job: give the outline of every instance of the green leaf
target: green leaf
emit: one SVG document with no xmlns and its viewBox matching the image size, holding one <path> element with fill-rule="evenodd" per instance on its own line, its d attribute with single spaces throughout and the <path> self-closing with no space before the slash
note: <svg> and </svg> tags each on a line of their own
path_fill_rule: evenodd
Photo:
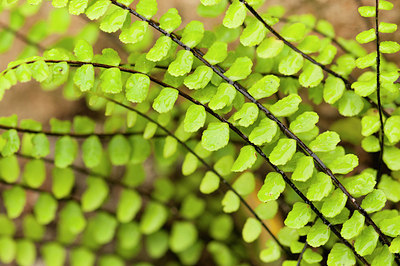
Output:
<svg viewBox="0 0 400 266">
<path fill-rule="evenodd" d="M 46 225 L 48 224 L 55 219 L 58 203 L 49 193 L 40 193 L 40 194 L 35 204 L 33 209 L 37 222 L 42 225 Z"/>
<path fill-rule="evenodd" d="M 195 72 L 185 78 L 184 81 L 185 86 L 189 88 L 189 89 L 196 90 L 201 89 L 207 86 L 207 85 L 211 80 L 213 73 L 212 69 L 206 66 L 200 66 L 196 68 Z"/>
<path fill-rule="evenodd" d="M 359 197 L 367 194 L 373 191 L 374 187 L 376 183 L 375 178 L 375 174 L 370 171 L 366 170 L 364 170 L 361 174 L 347 178 L 344 179 L 342 183 L 346 188 L 351 195 L 355 197 Z"/>
<path fill-rule="evenodd" d="M 78 68 L 74 76 L 74 83 L 83 93 L 92 89 L 94 85 L 95 74 L 93 65 L 89 64 L 87 64 Z"/>
<path fill-rule="evenodd" d="M 232 191 L 230 190 L 226 192 L 226 193 L 222 200 L 223 211 L 226 213 L 231 213 L 235 212 L 239 209 L 240 205 L 240 198 Z"/>
<path fill-rule="evenodd" d="M 295 23 L 285 27 L 284 28 L 281 32 L 281 34 L 287 41 L 292 42 L 297 42 L 303 39 L 306 33 L 306 28 L 305 24 L 301 23 Z"/>
<path fill-rule="evenodd" d="M 87 187 L 85 191 L 82 195 L 81 201 L 82 209 L 85 212 L 90 212 L 95 210 L 99 208 L 103 203 L 107 197 L 109 193 L 109 189 L 107 183 L 103 180 L 99 178 L 91 177 L 89 177 L 86 182 L 87 183 Z"/>
<path fill-rule="evenodd" d="M 381 10 L 392 10 L 394 6 L 393 3 L 390 2 L 385 0 L 381 0 L 383 1 L 379 1 L 378 9 L 379 8 Z"/>
<path fill-rule="evenodd" d="M 372 53 L 366 55 L 358 58 L 356 61 L 356 66 L 361 69 L 366 69 L 364 68 L 370 67 L 376 64 L 377 53 L 376 52 L 372 52 Z"/>
<path fill-rule="evenodd" d="M 122 223 L 126 223 L 132 221 L 132 220 L 136 215 L 140 209 L 142 201 L 140 196 L 136 191 L 132 190 L 124 189 L 120 194 L 116 214 L 117 212 L 117 219 Z"/>
<path fill-rule="evenodd" d="M 172 41 L 170 38 L 166 36 L 161 36 L 156 42 L 146 55 L 146 59 L 153 62 L 158 62 L 163 60 L 168 54 L 172 46 Z M 182 57 L 182 53 L 186 54 L 184 50 L 178 52 L 177 58 Z M 172 74 L 170 70 L 168 71 L 171 75 Z M 176 70 L 172 72 L 175 74 Z M 174 66 L 175 69 L 178 66 Z M 180 64 L 178 63 L 177 63 L 175 64 Z"/>
<path fill-rule="evenodd" d="M 169 243 L 171 250 L 176 253 L 181 252 L 185 250 L 191 246 L 196 242 L 198 235 L 197 229 L 196 228 L 191 222 L 185 221 L 177 221 L 173 223 L 170 236 Z"/>
<path fill-rule="evenodd" d="M 183 76 L 191 71 L 193 62 L 193 54 L 189 51 L 184 50 L 180 50 L 177 54 L 176 58 L 168 67 L 168 73 L 175 77 Z"/>
<path fill-rule="evenodd" d="M 277 92 L 280 85 L 280 79 L 277 77 L 273 75 L 266 75 L 255 83 L 248 91 L 254 98 L 258 100 L 259 99 L 266 98 L 272 95 Z"/>
<path fill-rule="evenodd" d="M 127 164 L 130 158 L 131 154 L 131 146 L 127 138 L 122 135 L 116 135 L 110 141 L 108 146 L 108 150 L 111 162 L 114 165 L 123 165 Z"/>
<path fill-rule="evenodd" d="M 111 68 L 104 70 L 100 77 L 100 87 L 103 92 L 106 93 L 114 94 L 122 92 L 122 88 L 121 73 L 120 69 L 116 68 Z"/>
<path fill-rule="evenodd" d="M 314 201 L 321 201 L 323 198 L 328 196 L 333 187 L 332 181 L 331 180 L 329 176 L 321 172 L 316 173 L 318 174 L 314 174 L 310 180 L 310 185 L 306 195 L 309 200 Z"/>
<path fill-rule="evenodd" d="M 68 136 L 63 136 L 56 141 L 55 148 L 55 156 L 54 158 L 56 167 L 63 168 L 67 167 L 72 164 L 77 156 L 78 150 L 78 146 L 77 141 Z"/>
<path fill-rule="evenodd" d="M 296 141 L 292 139 L 282 138 L 274 148 L 271 153 L 270 152 L 269 158 L 272 164 L 277 165 L 285 165 L 293 156 L 296 151 Z"/>
<path fill-rule="evenodd" d="M 380 123 L 379 116 L 370 116 L 366 115 L 365 117 L 364 115 L 361 121 L 362 129 L 361 134 L 364 136 L 369 136 L 378 131 L 380 127 Z"/>
<path fill-rule="evenodd" d="M 393 265 L 394 261 L 394 255 L 391 253 L 390 252 L 387 246 L 386 245 L 379 248 L 375 251 L 375 254 L 377 254 L 373 260 L 371 264 L 372 266 L 385 265 Z"/>
<path fill-rule="evenodd" d="M 220 182 L 219 178 L 215 173 L 211 171 L 207 171 L 201 182 L 200 187 L 200 191 L 204 194 L 209 194 L 214 192 L 219 188 L 219 184 Z"/>
<path fill-rule="evenodd" d="M 36 259 L 36 248 L 33 242 L 29 240 L 23 239 L 17 241 L 17 245 L 16 247 L 17 249 L 16 258 L 15 258 L 18 265 L 32 265 L 35 263 Z"/>
<path fill-rule="evenodd" d="M 88 18 L 92 20 L 95 20 L 99 18 L 104 15 L 108 8 L 110 4 L 110 1 L 108 0 L 100 0 L 92 3 L 85 12 Z"/>
<path fill-rule="evenodd" d="M 400 149 L 397 148 L 392 146 L 388 146 L 390 147 L 385 147 L 385 149 L 383 155 L 383 160 L 390 170 L 396 171 L 400 170 L 400 163 L 398 160 L 398 159 L 400 155 Z"/>
<path fill-rule="evenodd" d="M 221 83 L 218 87 L 216 94 L 213 96 L 208 105 L 212 110 L 219 110 L 227 106 L 230 106 L 234 100 L 236 95 L 236 89 L 231 85 L 227 83 Z"/>
<path fill-rule="evenodd" d="M 15 241 L 12 238 L 8 237 L 0 237 L 0 261 L 4 263 L 4 264 L 8 264 L 12 262 L 14 259 L 16 254 L 17 248 Z"/>
<path fill-rule="evenodd" d="M 141 15 L 148 19 L 151 19 L 157 12 L 157 1 L 155 0 L 140 0 L 138 4 L 136 6 L 136 11 Z"/>
<path fill-rule="evenodd" d="M 230 215 L 223 214 L 213 217 L 209 229 L 210 236 L 217 240 L 224 240 L 228 239 L 232 232 L 234 224 L 232 219 Z"/>
<path fill-rule="evenodd" d="M 361 206 L 367 213 L 371 213 L 376 212 L 380 210 L 384 207 L 386 202 L 386 198 L 385 194 L 382 190 L 378 189 L 375 189 L 364 198 L 361 204 Z"/>
<path fill-rule="evenodd" d="M 145 210 L 140 222 L 140 230 L 143 234 L 148 235 L 153 233 L 157 231 L 163 226 L 167 219 L 169 214 L 167 208 L 166 210 L 165 206 L 159 203 L 155 202 L 151 202 L 149 203 L 148 203 Z"/>
<path fill-rule="evenodd" d="M 396 142 L 400 141 L 400 116 L 395 116 L 397 115 L 389 117 L 389 118 L 385 121 L 384 128 L 385 135 L 391 143 L 398 143 Z"/>
<path fill-rule="evenodd" d="M 290 123 L 290 130 L 294 133 L 296 134 L 306 132 L 312 130 L 316 124 L 319 121 L 319 117 L 317 113 L 308 111 L 310 112 L 305 112 L 298 116 L 294 121 Z"/>
<path fill-rule="evenodd" d="M 13 183 L 17 181 L 19 177 L 20 172 L 20 168 L 18 160 L 16 156 L 14 155 L 10 155 L 12 156 L 0 158 L 0 175 L 1 179 L 8 183 Z"/>
<path fill-rule="evenodd" d="M 42 82 L 48 78 L 50 70 L 49 69 L 48 65 L 42 60 L 39 60 L 34 63 L 30 65 L 31 73 L 32 71 L 32 76 L 36 81 L 41 82 Z"/>
<path fill-rule="evenodd" d="M 59 8 L 66 7 L 68 3 L 68 0 L 52 0 L 52 4 L 55 8 Z"/>
<path fill-rule="evenodd" d="M 375 40 L 376 38 L 375 29 L 371 29 L 364 31 L 360 33 L 356 36 L 356 40 L 361 44 L 368 43 Z"/>
<path fill-rule="evenodd" d="M 358 166 L 358 157 L 352 154 L 348 154 L 346 155 L 338 158 L 328 165 L 334 174 L 346 174 L 350 172 L 356 167 Z"/>
<path fill-rule="evenodd" d="M 88 0 L 80 1 L 82 0 L 71 0 L 69 3 L 69 13 L 74 15 L 78 15 L 83 14 L 88 4 Z"/>
<path fill-rule="evenodd" d="M 339 101 L 339 106 L 338 108 L 341 115 L 348 117 L 355 116 L 361 112 L 364 107 L 364 103 L 361 97 L 355 94 L 354 92 L 350 91 L 346 91 L 343 96 Z"/>
<path fill-rule="evenodd" d="M 135 44 L 139 43 L 144 39 L 146 35 L 148 30 L 148 26 L 147 22 L 143 21 L 135 21 L 130 25 L 131 26 L 126 28 L 122 28 L 121 33 L 119 36 L 119 38 L 123 43 L 128 44 Z"/>
<path fill-rule="evenodd" d="M 198 166 L 198 159 L 195 155 L 191 153 L 187 153 L 183 162 L 182 167 L 182 173 L 185 177 L 186 176 L 193 174 L 196 170 Z"/>
<path fill-rule="evenodd" d="M 342 228 L 341 231 L 341 235 L 346 239 L 350 239 L 354 238 L 360 234 L 362 229 L 364 225 L 365 217 L 357 211 L 354 211 L 354 212 L 351 218 L 344 223 Z"/>
<path fill-rule="evenodd" d="M 375 17 L 375 7 L 371 6 L 362 6 L 358 8 L 358 12 L 359 12 L 361 16 L 366 17 Z"/>
<path fill-rule="evenodd" d="M 263 202 L 267 202 L 278 199 L 281 193 L 284 191 L 285 187 L 285 182 L 282 177 L 279 173 L 271 172 L 266 176 L 266 177 L 263 185 L 259 191 L 257 195 L 258 199 Z"/>
<path fill-rule="evenodd" d="M 95 262 L 96 257 L 95 256 L 89 249 L 82 247 L 77 247 L 72 250 L 70 254 L 70 260 L 71 266 L 82 266 L 86 265 L 89 266 L 93 266 Z"/>
<path fill-rule="evenodd" d="M 324 77 L 324 75 L 321 67 L 310 63 L 304 67 L 303 71 L 300 75 L 299 77 L 299 81 L 302 86 L 306 88 L 313 87 L 315 87 L 320 84 Z"/>
<path fill-rule="evenodd" d="M 125 92 L 127 100 L 128 100 L 134 103 L 140 103 L 144 101 L 147 97 L 150 85 L 150 80 L 148 76 L 143 74 L 132 74 L 128 79 L 126 83 L 126 88 Z"/>
<path fill-rule="evenodd" d="M 330 234 L 330 230 L 328 226 L 323 223 L 319 218 L 310 229 L 308 233 L 307 234 L 307 242 L 310 246 L 315 248 L 324 245 L 329 240 Z"/>
<path fill-rule="evenodd" d="M 253 19 L 245 28 L 242 33 L 240 37 L 240 42 L 243 46 L 252 47 L 260 44 L 264 39 L 266 35 L 267 31 L 263 24 L 255 19 Z"/>
<path fill-rule="evenodd" d="M 314 167 L 314 162 L 312 157 L 306 156 L 302 156 L 296 163 L 296 167 L 293 173 L 291 178 L 296 181 L 306 182 L 310 177 L 311 178 L 313 173 Z"/>
<path fill-rule="evenodd" d="M 256 219 L 252 217 L 248 217 L 243 227 L 242 234 L 243 240 L 248 243 L 254 242 L 254 241 L 258 239 L 262 231 L 261 223 Z"/>
<path fill-rule="evenodd" d="M 328 256 L 328 262 L 327 260 L 328 265 L 355 265 L 356 263 L 356 259 L 354 255 L 350 249 L 345 245 L 341 243 L 336 243 L 332 248 Z"/>
<path fill-rule="evenodd" d="M 246 78 L 251 74 L 252 70 L 253 63 L 251 59 L 245 56 L 244 57 L 240 57 L 236 58 L 234 62 L 230 68 L 225 72 L 225 76 L 226 76 L 233 81 L 235 81 L 242 80 Z"/>
<path fill-rule="evenodd" d="M 201 141 L 202 144 L 205 149 L 211 151 L 215 151 L 220 149 L 224 147 L 228 144 L 229 140 L 229 125 L 225 123 L 213 122 L 208 125 L 208 127 L 203 133 Z"/>
<path fill-rule="evenodd" d="M 194 20 L 193 20 L 187 24 L 182 34 L 181 42 L 185 44 L 189 47 L 192 48 L 199 44 L 203 38 L 204 34 L 204 26 L 202 22 Z"/>
<path fill-rule="evenodd" d="M 324 152 L 331 151 L 335 149 L 337 144 L 340 142 L 340 138 L 338 134 L 336 132 L 330 131 L 326 131 L 318 136 L 315 140 L 310 143 L 309 147 L 315 152 Z"/>
<path fill-rule="evenodd" d="M 256 160 L 257 159 L 256 152 L 253 146 L 248 145 L 241 148 L 241 149 L 238 157 L 234 163 L 231 169 L 231 171 L 236 172 L 242 172 L 247 169 L 252 167 Z"/>
<path fill-rule="evenodd" d="M 102 20 L 100 24 L 100 29 L 105 32 L 110 33 L 116 32 L 117 30 L 121 29 L 126 19 L 128 14 L 128 10 L 127 10 L 119 8 L 117 9 L 105 16 Z"/>
<path fill-rule="evenodd" d="M 392 253 L 399 253 L 400 249 L 400 237 L 395 237 L 397 238 L 393 239 L 389 248 L 389 251 Z"/>
<path fill-rule="evenodd" d="M 346 88 L 345 87 L 344 81 L 338 78 L 331 76 L 329 76 L 326 80 L 323 92 L 323 95 L 324 101 L 330 104 L 333 104 L 341 98 Z"/>
<path fill-rule="evenodd" d="M 1 135 L 2 139 L 5 140 L 5 143 L 2 149 L 1 150 L 1 154 L 3 157 L 7 157 L 12 155 L 18 151 L 20 147 L 20 140 L 17 131 L 13 129 L 12 129 L 5 132 Z"/>
<path fill-rule="evenodd" d="M 208 61 L 210 64 L 215 65 L 222 62 L 226 59 L 228 55 L 227 50 L 228 48 L 227 43 L 219 41 L 217 41 L 212 44 L 212 45 L 208 50 L 206 54 L 204 55 L 204 59 Z"/>
<path fill-rule="evenodd" d="M 100 55 L 95 55 L 94 60 L 97 63 L 109 65 L 113 66 L 118 67 L 121 62 L 121 59 L 118 53 L 118 52 L 111 48 L 106 48 L 102 50 L 102 54 Z"/>
<path fill-rule="evenodd" d="M 329 44 L 322 49 L 316 59 L 316 61 L 324 65 L 326 65 L 331 64 L 335 57 L 337 53 L 337 49 L 334 45 L 330 44 Z"/>
<path fill-rule="evenodd" d="M 248 127 L 254 123 L 257 119 L 258 115 L 258 108 L 256 104 L 252 103 L 245 103 L 240 110 L 236 112 L 233 116 L 234 121 L 238 121 L 237 122 L 238 125 L 244 127 Z"/>
<path fill-rule="evenodd" d="M 2 193 L 3 199 L 3 203 L 5 207 L 7 214 L 7 215 L 10 219 L 14 219 L 20 216 L 22 212 L 24 209 L 26 202 L 26 194 L 24 189 L 18 186 L 14 186 L 11 188 L 3 191 Z"/>
<path fill-rule="evenodd" d="M 306 36 L 303 40 L 298 46 L 298 47 L 303 53 L 308 54 L 315 53 L 319 51 L 321 47 L 321 42 L 318 36 L 312 35 L 308 35 L 310 36 Z"/>
<path fill-rule="evenodd" d="M 384 33 L 392 33 L 396 31 L 397 29 L 397 24 L 392 23 L 380 22 L 379 27 L 379 32 Z"/>
<path fill-rule="evenodd" d="M 336 216 L 339 215 L 345 206 L 346 205 L 347 197 L 340 189 L 336 189 L 333 193 L 326 198 L 323 204 L 321 209 L 321 213 L 326 217 L 331 218 Z"/>
<path fill-rule="evenodd" d="M 67 168 L 53 168 L 52 173 L 52 192 L 56 199 L 60 199 L 69 196 L 74 186 L 75 180 L 74 172 L 71 169 Z"/>
<path fill-rule="evenodd" d="M 258 146 L 271 142 L 273 138 L 276 134 L 278 130 L 278 127 L 276 123 L 268 118 L 263 118 L 260 122 L 258 126 L 253 129 L 249 136 L 249 140 L 253 143 Z"/>
<path fill-rule="evenodd" d="M 243 24 L 246 17 L 246 8 L 244 4 L 238 0 L 234 0 L 226 12 L 225 16 L 223 20 L 223 25 L 228 28 L 236 28 L 242 25 Z"/>
<path fill-rule="evenodd" d="M 40 250 L 43 257 L 44 262 L 46 265 L 63 266 L 66 258 L 66 251 L 62 245 L 58 243 L 54 242 L 48 242 L 43 245 Z"/>
<path fill-rule="evenodd" d="M 398 42 L 390 41 L 384 41 L 380 43 L 380 52 L 385 54 L 389 54 L 398 53 L 396 52 L 400 51 L 400 44 L 396 43 Z"/>
<path fill-rule="evenodd" d="M 184 198 L 180 209 L 180 213 L 184 218 L 189 219 L 193 219 L 197 218 L 204 213 L 204 211 L 206 206 L 206 202 L 202 199 L 197 197 L 194 194 L 190 194 Z"/>
<path fill-rule="evenodd" d="M 245 172 L 236 179 L 232 186 L 241 196 L 246 196 L 250 194 L 254 191 L 255 187 L 255 180 L 254 175 L 250 172 Z"/>
<path fill-rule="evenodd" d="M 400 184 L 398 181 L 393 179 L 387 175 L 383 175 L 380 182 L 379 181 L 378 188 L 380 189 L 384 192 L 387 199 L 393 202 L 399 202 L 400 200 L 400 193 L 399 195 L 400 189 Z"/>
<path fill-rule="evenodd" d="M 187 132 L 197 132 L 200 128 L 204 126 L 205 121 L 206 117 L 206 113 L 204 107 L 200 105 L 192 105 L 187 109 L 186 114 L 184 121 L 184 130 Z"/>
<path fill-rule="evenodd" d="M 356 239 L 354 245 L 356 252 L 362 256 L 369 255 L 373 252 L 377 244 L 378 237 L 379 237 L 372 226 L 369 226 L 364 228 L 364 229 L 361 233 Z"/>
<path fill-rule="evenodd" d="M 270 37 L 262 41 L 262 42 L 257 48 L 257 55 L 261 58 L 265 58 L 263 59 L 276 57 L 283 49 L 284 45 L 283 41 L 279 40 L 278 40 L 274 37 Z"/>
<path fill-rule="evenodd" d="M 179 27 L 182 21 L 181 17 L 178 12 L 178 10 L 174 8 L 170 8 L 160 19 L 159 24 L 160 22 L 160 28 L 161 28 L 170 33 L 172 32 Z"/>
<path fill-rule="evenodd" d="M 279 64 L 279 71 L 281 74 L 288 75 L 293 75 L 297 73 L 303 66 L 304 61 L 303 57 L 299 54 L 293 51 L 290 51 L 288 55 L 281 60 Z"/>
<path fill-rule="evenodd" d="M 296 94 L 290 94 L 292 95 L 287 96 L 270 106 L 270 110 L 275 116 L 280 117 L 290 116 L 298 110 L 299 104 L 300 104 L 302 100 L 300 96 Z"/>
<path fill-rule="evenodd" d="M 102 145 L 100 140 L 97 136 L 93 135 L 88 138 L 83 142 L 82 147 L 82 158 L 85 165 L 89 169 L 99 165 L 100 164 L 103 152 Z"/>
<path fill-rule="evenodd" d="M 154 101 L 152 106 L 154 110 L 155 110 L 159 113 L 165 113 L 171 111 L 178 97 L 179 92 L 175 89 L 169 88 L 163 88 L 160 93 L 156 98 Z"/>
<path fill-rule="evenodd" d="M 296 202 L 293 206 L 292 210 L 289 212 L 284 222 L 286 226 L 290 228 L 297 229 L 304 227 L 309 221 L 311 217 L 312 212 L 310 208 L 307 204 L 300 202 Z"/>
<path fill-rule="evenodd" d="M 206 6 L 213 6 L 218 4 L 222 1 L 220 0 L 201 0 L 201 3 Z"/>
<path fill-rule="evenodd" d="M 260 260 L 265 263 L 273 262 L 274 261 L 278 260 L 281 256 L 280 248 L 276 242 L 274 240 L 270 239 L 271 240 L 267 240 L 266 247 L 267 245 L 267 248 L 262 250 L 259 255 Z"/>
<path fill-rule="evenodd" d="M 38 188 L 42 185 L 46 178 L 46 169 L 44 161 L 40 160 L 30 160 L 29 162 L 25 164 L 25 166 L 23 174 L 23 181 L 30 187 L 34 188 Z"/>
</svg>

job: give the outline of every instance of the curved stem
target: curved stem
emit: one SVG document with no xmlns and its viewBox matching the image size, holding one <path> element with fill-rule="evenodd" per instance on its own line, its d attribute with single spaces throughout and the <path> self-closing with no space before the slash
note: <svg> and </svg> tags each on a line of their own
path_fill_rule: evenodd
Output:
<svg viewBox="0 0 400 266">
<path fill-rule="evenodd" d="M 299 266 L 301 265 L 301 262 L 303 258 L 303 256 L 308 246 L 308 245 L 307 241 L 306 241 L 302 250 L 300 254 L 299 253 L 299 257 L 296 265 Z"/>
</svg>

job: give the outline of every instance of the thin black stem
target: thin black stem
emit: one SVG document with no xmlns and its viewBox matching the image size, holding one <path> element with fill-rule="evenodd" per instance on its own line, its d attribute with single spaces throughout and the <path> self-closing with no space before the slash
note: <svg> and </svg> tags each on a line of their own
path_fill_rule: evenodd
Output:
<svg viewBox="0 0 400 266">
<path fill-rule="evenodd" d="M 300 266 L 303 256 L 308 246 L 308 245 L 307 241 L 306 241 L 302 250 L 300 254 L 299 253 L 299 257 L 296 265 L 299 266 Z"/>
<path fill-rule="evenodd" d="M 377 74 L 376 78 L 377 88 L 377 98 L 379 114 L 380 124 L 380 152 L 378 165 L 377 182 L 377 183 L 380 181 L 382 173 L 383 164 L 384 142 L 384 129 L 383 114 L 382 109 L 383 111 L 381 100 L 381 94 L 380 71 L 380 67 L 381 63 L 380 56 L 380 45 L 379 22 L 379 0 L 376 0 L 376 6 L 375 11 L 376 9 L 375 24 L 376 41 L 377 59 L 376 57 L 377 63 Z"/>
</svg>

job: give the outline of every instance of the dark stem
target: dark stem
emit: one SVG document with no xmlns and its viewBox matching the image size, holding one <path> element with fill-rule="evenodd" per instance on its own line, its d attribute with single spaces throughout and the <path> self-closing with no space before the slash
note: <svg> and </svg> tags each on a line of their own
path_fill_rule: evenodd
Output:
<svg viewBox="0 0 400 266">
<path fill-rule="evenodd" d="M 299 257 L 296 265 L 299 266 L 300 266 L 303 256 L 308 246 L 308 245 L 307 241 L 306 241 L 302 250 L 300 254 L 299 253 Z"/>
<path fill-rule="evenodd" d="M 375 30 L 376 36 L 377 63 L 377 76 L 376 80 L 377 86 L 377 98 L 379 114 L 380 124 L 380 140 L 379 138 L 380 146 L 380 152 L 378 165 L 377 182 L 378 184 L 380 180 L 382 173 L 383 164 L 384 142 L 384 129 L 383 114 L 382 109 L 383 111 L 381 100 L 381 94 L 380 71 L 380 63 L 381 65 L 380 56 L 380 46 L 379 23 L 379 0 L 376 0 L 376 6 L 375 10 L 376 10 L 375 22 L 376 26 Z M 399 258 L 400 258 L 400 254 L 399 256 L 395 256 Z"/>
</svg>

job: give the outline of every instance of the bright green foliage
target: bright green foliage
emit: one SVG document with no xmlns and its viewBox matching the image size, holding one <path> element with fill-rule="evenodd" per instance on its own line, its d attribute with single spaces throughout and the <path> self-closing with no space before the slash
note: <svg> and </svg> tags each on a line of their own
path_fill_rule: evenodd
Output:
<svg viewBox="0 0 400 266">
<path fill-rule="evenodd" d="M 205 121 L 206 117 L 206 113 L 204 107 L 202 106 L 196 105 L 192 105 L 188 108 L 184 121 L 184 130 L 187 132 L 195 132 L 204 126 Z"/>
<path fill-rule="evenodd" d="M 274 136 L 276 135 L 278 128 L 277 124 L 271 120 L 267 118 L 263 118 L 260 122 L 257 127 L 255 127 L 252 131 L 249 136 L 249 140 L 256 145 L 262 145 L 262 144 L 271 142 Z"/>
<path fill-rule="evenodd" d="M 304 227 L 307 224 L 311 217 L 311 210 L 307 204 L 299 202 L 298 202 L 293 205 L 293 209 L 289 212 L 284 222 L 287 227 L 297 229 Z"/>
<path fill-rule="evenodd" d="M 269 156 L 270 162 L 276 165 L 283 165 L 287 163 L 292 157 L 294 154 L 296 150 L 296 144 L 295 140 L 291 139 L 280 139 L 278 143 L 272 151 L 270 155 Z"/>
<path fill-rule="evenodd" d="M 256 160 L 257 159 L 256 152 L 253 146 L 248 145 L 241 148 L 240 152 L 238 157 L 234 163 L 231 169 L 231 171 L 236 172 L 241 172 L 247 169 L 252 167 Z"/>
<path fill-rule="evenodd" d="M 249 90 L 249 92 L 256 100 L 268 97 L 277 92 L 278 89 L 280 84 L 280 79 L 273 75 L 266 75 L 266 76 L 257 81 Z"/>
<path fill-rule="evenodd" d="M 328 265 L 355 265 L 356 263 L 356 259 L 354 255 L 348 247 L 341 243 L 336 243 L 333 247 L 328 256 Z"/>
<path fill-rule="evenodd" d="M 223 25 L 228 28 L 236 28 L 243 24 L 244 21 L 246 16 L 246 8 L 243 3 L 238 0 L 234 0 L 232 4 L 231 4 L 226 12 L 225 16 L 223 20 Z"/>
<path fill-rule="evenodd" d="M 231 79 L 232 81 L 236 81 L 245 79 L 246 78 L 251 74 L 253 63 L 250 58 L 246 57 L 238 57 L 234 62 L 230 68 L 226 71 L 225 75 Z"/>
<path fill-rule="evenodd" d="M 346 239 L 351 239 L 359 235 L 360 234 L 362 229 L 363 229 L 365 218 L 357 211 L 355 211 L 349 220 L 348 220 L 344 223 L 341 231 L 341 235 Z"/>
<path fill-rule="evenodd" d="M 391 265 L 400 249 L 400 219 L 392 204 L 400 202 L 399 161 L 400 155 L 398 67 L 391 55 L 400 51 L 400 44 L 380 35 L 380 51 L 376 51 L 376 33 L 395 33 L 398 25 L 381 21 L 386 14 L 378 16 L 379 29 L 372 28 L 355 35 L 355 40 L 341 38 L 332 24 L 311 14 L 286 16 L 283 6 L 268 6 L 265 0 L 199 0 L 196 11 L 201 17 L 214 18 L 213 24 L 180 16 L 178 10 L 166 3 L 150 0 L 99 1 L 52 0 L 53 7 L 43 13 L 39 0 L 10 0 L 0 4 L 5 26 L 0 32 L 0 52 L 8 58 L 14 56 L 15 38 L 27 44 L 0 75 L 0 99 L 22 83 L 29 89 L 39 85 L 45 91 L 62 89 L 54 93 L 80 105 L 70 105 L 78 116 L 72 117 L 63 112 L 64 104 L 57 100 L 57 114 L 49 113 L 50 121 L 43 124 L 30 119 L 18 120 L 18 116 L 0 117 L 0 180 L 4 185 L 1 194 L 5 214 L 0 214 L 0 261 L 4 264 L 32 265 L 40 260 L 47 265 L 125 265 L 134 261 L 138 266 L 149 265 L 140 261 L 144 253 L 152 261 L 180 265 L 197 265 L 205 262 L 218 265 L 242 265 L 280 261 L 284 265 L 297 265 L 296 258 L 289 259 L 281 244 L 296 255 L 303 251 L 305 239 L 309 246 L 302 255 L 301 264 L 356 265 L 355 254 L 344 244 L 349 244 L 372 265 Z M 377 102 L 377 56 L 381 56 L 379 74 L 384 126 L 384 174 L 379 178 L 375 160 L 380 149 L 381 126 Z M 261 245 L 257 259 L 245 243 L 256 242 L 260 236 L 269 240 Z M 364 221 L 369 215 L 392 244 L 385 247 L 371 223 Z M 358 11 L 362 16 L 374 19 L 376 6 L 361 6 Z M 93 22 L 76 28 L 74 15 L 84 14 Z M 395 7 L 390 1 L 379 0 L 379 10 L 390 10 Z M 262 232 L 278 230 L 277 241 Z M 268 170 L 263 184 L 258 183 L 259 174 Z M 33 23 L 36 14 L 50 14 Z M 340 184 L 357 200 L 347 198 Z M 104 47 L 101 54 L 94 54 L 93 48 Z M 109 43 L 110 33 L 116 33 L 114 42 Z M 315 214 L 310 202 L 322 213 Z M 251 202 L 256 194 L 260 203 Z M 360 214 L 358 204 L 367 212 Z M 71 117 L 63 121 L 53 117 Z M 359 158 L 360 146 L 365 150 Z M 24 94 L 32 103 L 31 94 Z M 345 206 L 348 200 L 353 207 Z"/>
<path fill-rule="evenodd" d="M 193 62 L 193 54 L 188 51 L 184 50 L 182 50 L 177 53 L 177 56 L 175 60 L 169 65 L 168 69 L 168 73 L 175 77 L 183 76 L 184 75 L 190 72 Z M 160 61 L 165 55 L 161 57 L 161 56 L 156 60 L 152 60 L 148 57 L 151 51 L 148 54 L 147 59 L 151 60 L 152 61 Z M 156 44 L 153 48 L 153 49 L 157 49 L 158 52 L 160 48 L 154 48 L 157 46 L 157 42 Z M 170 48 L 168 47 L 163 51 L 167 52 Z"/>
<path fill-rule="evenodd" d="M 154 101 L 153 105 L 153 109 L 160 113 L 165 113 L 171 111 L 178 97 L 178 90 L 170 88 L 163 88 L 160 93 Z"/>
<path fill-rule="evenodd" d="M 290 95 L 280 100 L 274 104 L 270 107 L 270 110 L 275 116 L 280 117 L 292 115 L 294 113 L 298 110 L 298 107 L 301 102 L 301 100 L 300 96 L 293 94 Z"/>
<path fill-rule="evenodd" d="M 202 137 L 201 142 L 203 146 L 206 150 L 213 151 L 218 150 L 222 148 L 228 144 L 229 138 L 229 128 L 228 124 L 224 123 L 220 123 L 214 122 L 215 123 L 210 123 L 208 127 L 203 133 Z M 218 136 L 217 138 L 215 137 Z"/>
</svg>

